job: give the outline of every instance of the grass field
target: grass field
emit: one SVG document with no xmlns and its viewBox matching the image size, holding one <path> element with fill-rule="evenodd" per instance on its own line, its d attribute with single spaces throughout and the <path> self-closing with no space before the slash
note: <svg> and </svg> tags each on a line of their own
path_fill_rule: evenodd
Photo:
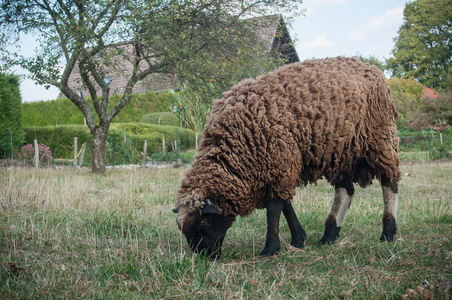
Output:
<svg viewBox="0 0 452 300">
<path fill-rule="evenodd" d="M 363 299 L 405 298 L 406 290 L 423 286 L 436 299 L 451 299 L 452 271 L 452 161 L 439 164 L 424 164 L 402 165 L 403 178 L 399 187 L 399 206 L 398 231 L 396 242 L 380 243 L 382 208 L 381 188 L 378 182 L 365 189 L 357 188 L 347 220 L 341 231 L 341 237 L 332 245 L 319 247 L 315 244 L 321 237 L 334 191 L 326 181 L 298 190 L 294 202 L 294 207 L 308 236 L 307 245 L 303 250 L 290 248 L 288 227 L 283 218 L 281 224 L 282 251 L 277 257 L 263 258 L 257 256 L 264 244 L 266 223 L 264 211 L 258 211 L 246 218 L 239 218 L 228 232 L 223 249 L 223 257 L 218 261 L 207 260 L 192 254 L 177 226 L 172 211 L 175 194 L 186 169 L 180 168 L 110 171 L 105 176 L 93 175 L 87 170 L 18 169 L 0 170 L 0 299 L 54 298 L 127 299 L 167 299 L 171 298 L 194 299 L 316 299 L 348 298 Z"/>
</svg>

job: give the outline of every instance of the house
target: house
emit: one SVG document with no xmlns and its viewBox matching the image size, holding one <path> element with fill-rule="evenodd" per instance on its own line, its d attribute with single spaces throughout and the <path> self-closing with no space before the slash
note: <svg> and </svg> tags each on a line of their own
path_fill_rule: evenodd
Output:
<svg viewBox="0 0 452 300">
<path fill-rule="evenodd" d="M 288 63 L 298 62 L 299 58 L 284 20 L 281 16 L 273 15 L 252 19 L 258 22 L 259 25 L 256 34 L 264 45 L 268 45 L 268 53 L 276 53 Z M 127 76 L 132 68 L 132 63 L 126 59 L 128 51 L 130 54 L 133 48 L 129 45 L 123 45 L 120 49 L 123 55 L 124 59 L 115 60 L 114 67 L 107 71 L 104 80 L 110 86 L 110 94 L 122 94 L 127 84 L 128 80 Z M 133 93 L 160 92 L 167 91 L 170 89 L 176 89 L 179 85 L 177 78 L 171 74 L 166 75 L 161 73 L 149 74 L 143 81 L 134 84 Z M 77 92 L 83 92 L 84 95 L 89 96 L 88 90 L 82 87 L 80 71 L 75 67 L 69 78 L 68 84 L 70 88 Z M 100 53 L 94 58 L 101 61 L 104 59 Z M 97 94 L 101 95 L 101 88 L 97 86 Z M 61 92 L 59 98 L 65 97 Z M 121 52 L 116 55 L 121 56 Z"/>
</svg>

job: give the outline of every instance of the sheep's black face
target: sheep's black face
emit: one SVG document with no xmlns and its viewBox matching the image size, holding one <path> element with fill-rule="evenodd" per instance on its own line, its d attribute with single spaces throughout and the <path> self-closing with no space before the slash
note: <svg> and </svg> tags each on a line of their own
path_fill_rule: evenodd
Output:
<svg viewBox="0 0 452 300">
<path fill-rule="evenodd" d="M 227 231 L 232 225 L 234 219 L 217 214 L 204 214 L 197 217 L 193 220 L 192 226 L 182 228 L 182 231 L 193 251 L 203 254 L 209 257 L 220 256 L 222 244 Z"/>
<path fill-rule="evenodd" d="M 206 198 L 206 203 L 202 209 L 186 214 L 178 209 L 174 209 L 173 212 L 178 213 L 176 220 L 179 227 L 185 236 L 188 243 L 195 252 L 206 255 L 210 257 L 214 256 L 219 257 L 221 254 L 221 247 L 227 231 L 235 220 L 235 217 L 231 216 L 224 216 L 220 214 L 217 204 Z"/>
</svg>

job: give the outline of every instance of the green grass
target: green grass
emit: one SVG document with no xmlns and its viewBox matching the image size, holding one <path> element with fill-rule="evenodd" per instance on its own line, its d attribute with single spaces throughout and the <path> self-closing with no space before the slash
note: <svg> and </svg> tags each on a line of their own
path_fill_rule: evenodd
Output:
<svg viewBox="0 0 452 300">
<path fill-rule="evenodd" d="M 435 299 L 447 299 L 451 297 L 452 259 L 452 162 L 438 164 L 407 164 L 402 166 L 403 177 L 399 190 L 399 208 L 398 233 L 395 243 L 380 243 L 382 206 L 380 185 L 376 182 L 365 190 L 358 188 L 340 238 L 333 245 L 320 247 L 315 244 L 321 237 L 334 191 L 326 181 L 298 190 L 293 203 L 299 218 L 308 235 L 307 246 L 301 250 L 291 248 L 287 224 L 282 219 L 281 226 L 282 251 L 277 257 L 263 258 L 256 256 L 264 246 L 265 228 L 265 213 L 262 209 L 245 218 L 239 218 L 228 232 L 223 249 L 223 257 L 216 261 L 207 260 L 192 254 L 177 226 L 172 211 L 175 195 L 186 168 L 144 169 L 121 171 L 109 171 L 104 175 L 96 176 L 85 170 L 17 169 L 0 171 L 0 299 L 52 298 L 137 299 L 165 299 L 172 298 L 195 299 L 329 299 L 340 298 L 369 299 L 400 298 L 407 288 L 415 289 L 427 279 Z"/>
</svg>

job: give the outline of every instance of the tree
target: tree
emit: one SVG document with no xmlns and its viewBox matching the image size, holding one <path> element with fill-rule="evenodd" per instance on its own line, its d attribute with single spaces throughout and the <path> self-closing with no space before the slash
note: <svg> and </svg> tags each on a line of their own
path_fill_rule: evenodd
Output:
<svg viewBox="0 0 452 300">
<path fill-rule="evenodd" d="M 133 88 L 136 83 L 152 73 L 171 74 L 177 75 L 187 62 L 199 61 L 198 56 L 205 50 L 217 49 L 226 53 L 231 46 L 236 49 L 243 48 L 245 42 L 252 38 L 254 30 L 245 24 L 245 19 L 270 12 L 281 13 L 293 12 L 301 0 L 251 1 L 190 0 L 186 1 L 170 0 L 101 0 L 97 1 L 79 0 L 32 0 L 28 1 L 2 0 L 0 16 L 0 26 L 13 26 L 17 32 L 36 34 L 40 45 L 33 58 L 20 57 L 19 64 L 31 73 L 32 79 L 39 83 L 58 87 L 64 95 L 82 111 L 93 136 L 92 151 L 92 170 L 96 173 L 105 173 L 105 149 L 107 132 L 112 120 L 130 100 Z M 114 106 L 109 105 L 110 92 L 108 75 L 113 69 L 117 72 L 127 72 L 114 69 L 124 60 L 129 61 L 133 66 L 132 70 L 127 70 L 128 80 L 125 86 L 121 101 Z M 80 95 L 68 86 L 68 80 L 71 73 L 77 67 L 80 71 L 82 85 L 89 91 L 94 111 Z M 102 92 L 99 96 L 96 89 L 100 85 Z M 97 59 L 100 54 L 103 60 Z"/>
<path fill-rule="evenodd" d="M 418 82 L 411 78 L 410 79 L 392 78 L 388 80 L 388 81 L 397 111 L 399 115 L 398 127 L 403 127 L 412 122 L 423 112 L 424 105 L 423 101 L 424 93 L 424 86 Z"/>
<path fill-rule="evenodd" d="M 392 73 L 393 76 L 405 78 L 414 78 L 426 86 L 434 89 L 446 91 L 451 89 L 452 85 L 452 0 L 417 0 L 412 2 L 407 3 L 404 10 L 404 21 L 399 30 L 392 53 L 394 57 L 387 60 L 388 68 Z"/>
</svg>

